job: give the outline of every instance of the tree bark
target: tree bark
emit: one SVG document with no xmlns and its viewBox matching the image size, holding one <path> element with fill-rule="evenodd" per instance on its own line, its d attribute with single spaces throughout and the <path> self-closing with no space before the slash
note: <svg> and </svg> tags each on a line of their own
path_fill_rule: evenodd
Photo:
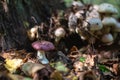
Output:
<svg viewBox="0 0 120 80">
<path fill-rule="evenodd" d="M 41 24 L 39 23 L 44 22 L 49 23 L 49 19 L 51 15 L 52 10 L 58 8 L 62 8 L 60 7 L 61 5 L 57 7 L 56 8 L 54 4 L 53 4 L 55 0 L 51 1 L 52 0 L 0 0 L 0 47 L 2 51 L 9 50 L 14 48 L 19 49 L 29 48 L 30 44 L 31 44 L 27 36 L 27 29 L 31 28 L 32 27 L 36 24 Z M 34 17 L 36 20 L 35 22 L 33 19 Z M 59 3 L 62 0 L 58 0 Z"/>
</svg>

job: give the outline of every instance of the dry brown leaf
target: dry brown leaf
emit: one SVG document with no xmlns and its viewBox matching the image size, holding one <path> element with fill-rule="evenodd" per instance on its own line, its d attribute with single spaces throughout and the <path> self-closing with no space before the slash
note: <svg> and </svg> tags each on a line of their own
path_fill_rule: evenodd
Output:
<svg viewBox="0 0 120 80">
<path fill-rule="evenodd" d="M 73 46 L 70 50 L 70 52 L 68 56 L 73 62 L 78 56 L 79 58 L 80 54 L 78 53 L 80 53 L 77 47 L 75 46 Z"/>
<path fill-rule="evenodd" d="M 75 46 L 73 46 L 70 50 L 70 52 L 74 51 L 78 51 L 78 48 Z"/>
</svg>

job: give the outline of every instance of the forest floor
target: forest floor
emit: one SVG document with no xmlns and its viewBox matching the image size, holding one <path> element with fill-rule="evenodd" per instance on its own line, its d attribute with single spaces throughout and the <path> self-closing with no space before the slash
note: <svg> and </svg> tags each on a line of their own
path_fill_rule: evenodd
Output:
<svg viewBox="0 0 120 80">
<path fill-rule="evenodd" d="M 120 48 L 119 50 L 120 45 L 114 44 L 113 45 L 105 46 L 100 47 L 97 49 L 94 48 L 94 50 L 89 46 L 85 46 L 79 49 L 75 46 L 72 47 L 69 52 L 68 55 L 66 55 L 61 51 L 55 51 L 48 53 L 48 55 L 47 56 L 50 62 L 49 64 L 45 65 L 44 64 L 46 70 L 40 69 L 39 72 L 34 72 L 34 76 L 30 71 L 34 68 L 30 68 L 31 70 L 27 70 L 27 67 L 29 68 L 30 66 L 31 65 L 27 65 L 25 70 L 22 68 L 23 64 L 30 62 L 37 64 L 40 64 L 36 57 L 35 52 L 29 52 L 29 53 L 25 50 L 10 50 L 6 52 L 1 53 L 0 62 L 0 72 L 1 70 L 0 76 L 0 80 L 9 80 L 9 78 L 12 78 L 12 80 L 33 80 L 31 79 L 38 80 L 42 80 L 41 77 L 44 80 L 50 79 L 51 80 L 119 80 L 120 70 L 120 63 L 119 65 L 120 57 Z M 40 79 L 34 78 L 36 77 L 35 75 L 36 73 L 40 75 L 39 78 Z M 52 53 L 55 56 L 51 56 Z M 46 75 L 47 78 L 45 78 Z M 58 54 L 60 55 L 55 55 Z M 49 72 L 50 74 L 47 73 Z M 27 74 L 26 72 L 27 71 Z"/>
</svg>

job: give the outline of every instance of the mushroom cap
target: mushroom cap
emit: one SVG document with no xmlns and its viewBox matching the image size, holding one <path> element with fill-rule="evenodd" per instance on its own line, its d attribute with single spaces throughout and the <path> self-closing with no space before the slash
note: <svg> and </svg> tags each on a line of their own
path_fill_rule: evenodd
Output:
<svg viewBox="0 0 120 80">
<path fill-rule="evenodd" d="M 39 26 L 35 25 L 34 27 L 30 29 L 31 34 L 32 33 L 36 33 L 38 29 Z"/>
<path fill-rule="evenodd" d="M 73 1 L 72 4 L 73 6 L 77 6 L 81 7 L 84 6 L 80 1 Z"/>
<path fill-rule="evenodd" d="M 107 3 L 103 3 L 99 5 L 99 7 L 98 12 L 103 13 L 107 13 L 114 14 L 118 13 L 117 9 L 111 4 Z"/>
<path fill-rule="evenodd" d="M 56 29 L 54 34 L 55 34 L 56 37 L 64 37 L 66 32 L 65 31 L 62 27 L 60 27 Z"/>
<path fill-rule="evenodd" d="M 115 24 L 117 25 L 113 27 L 113 31 L 116 32 L 120 32 L 120 23 L 118 22 Z"/>
<path fill-rule="evenodd" d="M 103 26 L 116 26 L 117 21 L 116 20 L 115 18 L 111 17 L 104 17 L 102 21 Z"/>
<path fill-rule="evenodd" d="M 102 21 L 101 22 L 100 18 L 89 18 L 86 20 L 89 24 L 87 25 L 89 26 L 91 31 L 99 30 L 103 28 Z"/>
<path fill-rule="evenodd" d="M 54 44 L 48 41 L 36 41 L 32 43 L 32 47 L 36 50 L 40 50 L 47 51 L 54 50 L 55 48 Z"/>
<path fill-rule="evenodd" d="M 102 42 L 107 43 L 108 43 L 113 41 L 113 37 L 112 34 L 109 33 L 102 36 Z"/>
</svg>

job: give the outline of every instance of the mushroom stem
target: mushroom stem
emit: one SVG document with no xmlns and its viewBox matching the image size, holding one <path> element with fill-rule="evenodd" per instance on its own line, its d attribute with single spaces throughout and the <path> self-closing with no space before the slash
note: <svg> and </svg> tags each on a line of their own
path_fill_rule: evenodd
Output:
<svg viewBox="0 0 120 80">
<path fill-rule="evenodd" d="M 37 53 L 37 59 L 43 64 L 48 64 L 49 62 L 45 55 L 45 52 L 41 50 L 38 50 Z"/>
</svg>

